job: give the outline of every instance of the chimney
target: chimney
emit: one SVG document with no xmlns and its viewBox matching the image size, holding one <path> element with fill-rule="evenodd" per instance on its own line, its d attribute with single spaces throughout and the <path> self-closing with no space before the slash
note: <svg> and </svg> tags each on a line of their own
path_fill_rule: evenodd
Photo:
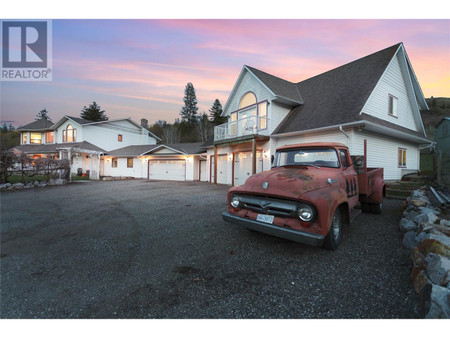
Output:
<svg viewBox="0 0 450 338">
<path fill-rule="evenodd" d="M 148 120 L 144 118 L 142 118 L 141 121 L 141 126 L 147 129 L 148 129 L 149 125 L 148 127 Z"/>
</svg>

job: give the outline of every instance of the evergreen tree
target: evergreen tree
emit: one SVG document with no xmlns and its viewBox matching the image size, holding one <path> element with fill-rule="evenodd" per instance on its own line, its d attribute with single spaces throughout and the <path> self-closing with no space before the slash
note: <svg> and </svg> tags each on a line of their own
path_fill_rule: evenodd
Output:
<svg viewBox="0 0 450 338">
<path fill-rule="evenodd" d="M 104 115 L 105 111 L 100 109 L 102 108 L 94 101 L 93 103 L 89 105 L 89 107 L 84 106 L 81 112 L 80 117 L 83 119 L 89 120 L 95 122 L 102 121 L 106 121 L 109 119 L 105 114 Z"/>
<path fill-rule="evenodd" d="M 211 108 L 209 109 L 210 115 L 210 119 L 213 125 L 218 125 L 227 122 L 227 118 L 222 116 L 221 115 L 223 111 L 222 106 L 219 100 L 217 99 L 216 99 L 213 104 Z"/>
<path fill-rule="evenodd" d="M 189 124 L 197 124 L 197 111 L 198 111 L 196 94 L 193 84 L 189 82 L 185 87 L 184 106 L 181 110 L 180 114 L 181 116 L 182 122 L 185 122 Z"/>
<path fill-rule="evenodd" d="M 48 113 L 47 109 L 43 108 L 45 109 L 43 109 L 36 115 L 35 120 L 38 120 L 45 119 L 51 122 L 52 122 L 49 116 L 48 117 Z"/>
</svg>

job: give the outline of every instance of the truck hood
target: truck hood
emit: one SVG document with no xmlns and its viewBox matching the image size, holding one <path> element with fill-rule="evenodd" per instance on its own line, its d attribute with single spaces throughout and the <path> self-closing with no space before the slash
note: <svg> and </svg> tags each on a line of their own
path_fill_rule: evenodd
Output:
<svg viewBox="0 0 450 338">
<path fill-rule="evenodd" d="M 279 167 L 271 170 L 256 174 L 248 178 L 244 185 L 238 186 L 233 189 L 233 191 L 252 194 L 260 194 L 276 196 L 280 196 L 287 198 L 297 199 L 303 194 L 307 192 L 331 186 L 328 182 L 328 178 L 337 181 L 337 176 L 338 170 L 334 168 L 329 168 L 323 167 L 319 168 L 309 167 Z M 266 189 L 262 186 L 267 186 Z M 335 185 L 338 183 L 331 183 Z"/>
</svg>

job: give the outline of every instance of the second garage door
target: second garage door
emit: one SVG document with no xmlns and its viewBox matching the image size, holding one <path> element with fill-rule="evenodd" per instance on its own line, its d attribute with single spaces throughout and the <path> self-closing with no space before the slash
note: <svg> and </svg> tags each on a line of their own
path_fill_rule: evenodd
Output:
<svg viewBox="0 0 450 338">
<path fill-rule="evenodd" d="M 186 165 L 185 160 L 150 160 L 149 163 L 149 176 L 148 174 L 149 179 L 158 180 L 166 180 L 181 181 L 185 181 L 186 177 Z"/>
</svg>

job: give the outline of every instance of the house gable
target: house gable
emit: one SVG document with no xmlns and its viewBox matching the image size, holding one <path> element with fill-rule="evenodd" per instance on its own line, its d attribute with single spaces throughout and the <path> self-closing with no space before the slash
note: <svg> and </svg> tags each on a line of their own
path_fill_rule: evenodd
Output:
<svg viewBox="0 0 450 338">
<path fill-rule="evenodd" d="M 239 108 L 239 104 L 242 97 L 245 93 L 250 92 L 254 93 L 258 102 L 266 100 L 272 100 L 275 96 L 271 90 L 260 80 L 244 66 L 228 99 L 224 107 L 223 111 L 222 116 L 229 116 L 231 112 L 235 111 Z"/>
<path fill-rule="evenodd" d="M 400 46 L 373 90 L 361 111 L 360 114 L 366 114 L 391 123 L 425 135 L 425 131 L 423 125 L 420 115 L 418 97 L 423 96 L 413 73 L 405 52 L 403 45 Z M 390 108 L 390 100 L 395 100 L 397 105 L 395 115 L 389 114 Z M 421 103 L 423 108 L 427 109 L 426 104 Z M 416 86 L 412 85 L 416 82 Z"/>
</svg>

